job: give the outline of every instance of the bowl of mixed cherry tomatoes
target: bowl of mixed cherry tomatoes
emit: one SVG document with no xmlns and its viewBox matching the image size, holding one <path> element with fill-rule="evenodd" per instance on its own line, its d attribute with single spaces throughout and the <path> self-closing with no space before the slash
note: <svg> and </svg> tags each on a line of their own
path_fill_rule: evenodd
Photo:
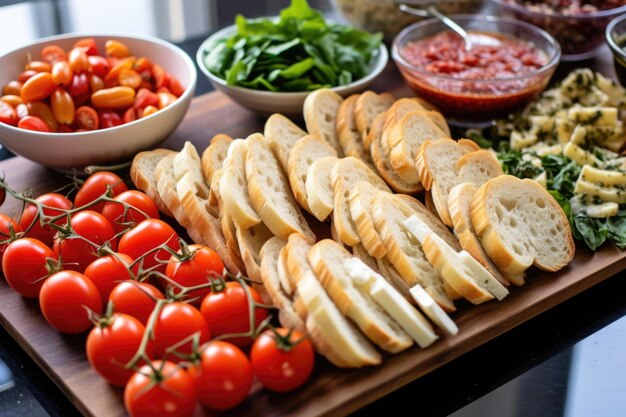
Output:
<svg viewBox="0 0 626 417">
<path fill-rule="evenodd" d="M 90 36 L 70 34 L 42 39 L 6 54 L 0 57 L 0 143 L 16 154 L 60 171 L 71 171 L 91 165 L 104 165 L 128 160 L 139 151 L 154 147 L 167 138 L 181 122 L 193 97 L 197 76 L 194 64 L 185 52 L 170 43 L 155 38 L 131 35 L 100 35 Z"/>
</svg>

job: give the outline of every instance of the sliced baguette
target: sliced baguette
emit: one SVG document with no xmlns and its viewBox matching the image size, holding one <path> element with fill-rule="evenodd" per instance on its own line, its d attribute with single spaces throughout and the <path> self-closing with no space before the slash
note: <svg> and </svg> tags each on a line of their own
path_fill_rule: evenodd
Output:
<svg viewBox="0 0 626 417">
<path fill-rule="evenodd" d="M 296 287 L 299 280 L 307 273 L 312 273 L 313 271 L 308 261 L 307 254 L 312 245 L 310 241 L 304 236 L 300 234 L 293 234 L 289 236 L 285 250 L 285 258 L 287 269 L 288 277 L 291 281 L 291 286 Z"/>
<path fill-rule="evenodd" d="M 392 105 L 387 112 L 387 118 L 384 125 L 385 130 L 391 127 L 395 122 L 399 120 L 407 114 L 411 112 L 420 111 L 427 111 L 418 101 L 413 98 L 401 98 Z M 385 141 L 383 145 L 391 149 L 391 143 Z"/>
<path fill-rule="evenodd" d="M 373 170 L 375 169 L 369 150 L 364 147 L 362 136 L 356 127 L 354 111 L 356 106 L 356 102 L 360 96 L 359 94 L 353 94 L 342 102 L 338 110 L 337 117 L 337 132 L 339 141 L 345 156 L 352 156 L 362 161 Z"/>
<path fill-rule="evenodd" d="M 219 183 L 223 174 L 223 169 L 219 169 L 213 174 L 211 178 L 211 182 L 209 188 L 208 209 L 211 214 L 215 217 L 220 217 L 220 210 L 223 206 L 223 201 L 219 192 Z"/>
<path fill-rule="evenodd" d="M 209 192 L 209 187 L 202 173 L 201 159 L 195 146 L 190 141 L 186 141 L 181 151 L 176 154 L 174 158 L 174 174 L 177 181 L 178 181 L 186 174 L 190 174 L 191 177 L 195 184 L 203 195 L 208 196 Z"/>
<path fill-rule="evenodd" d="M 261 290 L 260 292 L 262 296 L 266 293 L 261 284 L 261 272 L 260 263 L 261 259 L 260 252 L 262 247 L 268 240 L 274 236 L 263 223 L 246 229 L 236 226 L 236 236 L 242 259 L 245 266 L 248 278 L 252 280 L 253 286 L 257 291 Z M 265 302 L 267 297 L 263 297 Z"/>
<path fill-rule="evenodd" d="M 388 186 L 366 165 L 361 161 L 353 157 L 347 157 L 340 160 L 334 168 L 331 174 L 331 183 L 333 188 L 334 198 L 333 223 L 342 241 L 346 244 L 352 246 L 359 242 L 360 238 L 350 212 L 350 204 L 349 197 L 351 189 L 360 182 L 366 182 L 380 190 L 390 192 Z"/>
<path fill-rule="evenodd" d="M 220 133 L 212 138 L 208 147 L 204 151 L 201 158 L 202 172 L 207 183 L 211 184 L 214 173 L 222 168 L 224 160 L 226 159 L 228 149 L 233 140 L 233 138 L 225 134 Z"/>
<path fill-rule="evenodd" d="M 326 157 L 337 157 L 337 153 L 335 149 L 324 140 L 316 136 L 311 135 L 307 135 L 296 143 L 289 153 L 288 162 L 288 174 L 289 182 L 295 198 L 302 208 L 312 214 L 314 214 L 308 203 L 308 198 L 305 185 L 308 168 L 316 161 Z"/>
<path fill-rule="evenodd" d="M 479 187 L 490 179 L 504 174 L 499 162 L 492 152 L 481 149 L 464 155 L 456 163 L 455 168 L 458 172 L 458 183 L 470 182 L 475 186 Z"/>
<path fill-rule="evenodd" d="M 315 244 L 308 252 L 308 259 L 318 278 L 335 304 L 344 315 L 353 320 L 365 335 L 373 342 L 386 351 L 397 353 L 411 346 L 412 341 L 406 333 L 371 297 L 368 292 L 359 289 L 350 277 L 346 262 L 351 259 L 355 259 L 343 248 L 332 240 L 326 239 Z"/>
<path fill-rule="evenodd" d="M 414 215 L 403 222 L 408 231 L 421 243 L 423 251 L 429 261 L 438 271 L 446 282 L 457 292 L 474 304 L 480 304 L 495 298 L 501 300 L 508 295 L 508 290 L 492 275 L 466 251 L 457 252 L 453 249 L 423 222 Z"/>
<path fill-rule="evenodd" d="M 292 233 L 302 233 L 310 239 L 315 241 L 315 236 L 309 227 L 298 206 L 292 193 L 287 179 L 281 168 L 279 163 L 261 134 L 253 134 L 247 138 L 246 161 L 245 167 L 249 194 L 253 207 L 267 226 L 275 235 L 285 239 Z"/>
<path fill-rule="evenodd" d="M 155 175 L 155 170 L 158 163 L 166 156 L 175 154 L 175 152 L 167 149 L 153 149 L 155 150 L 141 152 L 136 155 L 133 159 L 130 170 L 130 176 L 132 181 L 138 189 L 142 191 L 152 199 L 162 213 L 170 217 L 174 217 L 171 211 L 162 199 L 158 191 L 157 182 Z"/>
<path fill-rule="evenodd" d="M 366 91 L 359 96 L 354 105 L 354 123 L 361 137 L 365 150 L 369 149 L 369 145 L 366 138 L 367 138 L 371 127 L 375 117 L 384 112 L 393 104 L 394 100 L 393 96 L 388 93 L 377 94 L 371 91 Z"/>
<path fill-rule="evenodd" d="M 370 255 L 377 259 L 386 255 L 387 251 L 383 242 L 378 234 L 374 225 L 374 220 L 371 215 L 370 208 L 374 196 L 383 191 L 367 182 L 363 181 L 353 186 L 349 196 L 349 205 L 351 218 L 354 223 L 362 245 Z"/>
<path fill-rule="evenodd" d="M 404 221 L 412 215 L 418 214 L 405 203 L 390 194 L 381 193 L 375 197 L 371 209 L 376 228 L 387 248 L 387 257 L 400 274 L 406 285 L 410 287 L 420 284 L 438 303 L 445 311 L 454 311 L 455 307 L 444 289 L 442 277 L 439 273 L 428 261 L 415 238 L 406 232 Z"/>
<path fill-rule="evenodd" d="M 246 151 L 246 141 L 239 139 L 233 141 L 228 149 L 227 157 L 224 161 L 223 172 L 219 182 L 219 193 L 223 201 L 223 209 L 227 211 L 236 224 L 242 228 L 248 228 L 257 225 L 261 223 L 261 218 L 253 206 L 248 191 L 248 185 L 246 173 L 246 163 L 245 159 Z"/>
<path fill-rule="evenodd" d="M 439 111 L 431 109 L 426 111 L 426 113 L 434 124 L 446 134 L 446 137 L 451 138 L 451 132 L 447 122 L 445 118 Z"/>
<path fill-rule="evenodd" d="M 281 165 L 282 169 L 286 173 L 288 169 L 288 156 L 291 149 L 301 138 L 307 135 L 307 133 L 286 117 L 281 114 L 272 114 L 267 120 L 264 127 L 264 135 L 276 157 Z"/>
<path fill-rule="evenodd" d="M 335 157 L 324 157 L 312 163 L 307 170 L 305 184 L 305 188 L 307 199 L 307 203 L 313 215 L 320 221 L 325 221 L 332 212 L 334 205 L 334 194 L 332 188 L 330 174 L 335 166 L 340 160 Z"/>
<path fill-rule="evenodd" d="M 278 275 L 278 260 L 281 249 L 285 247 L 286 241 L 277 237 L 272 237 L 262 247 L 260 253 L 260 264 L 261 278 L 266 291 L 274 306 L 279 309 L 278 318 L 282 326 L 288 328 L 295 329 L 306 334 L 306 327 L 304 321 L 296 311 L 294 307 L 293 302 L 288 295 L 282 290 Z"/>
<path fill-rule="evenodd" d="M 566 266 L 574 256 L 575 248 L 568 220 L 560 206 L 548 192 L 538 183 L 530 179 L 522 180 L 506 174 L 489 180 L 477 190 L 471 204 L 470 213 L 473 226 L 486 252 L 496 265 L 506 274 L 514 275 L 522 273 L 531 265 L 547 271 L 557 271 Z"/>
<path fill-rule="evenodd" d="M 339 107 L 343 100 L 341 96 L 329 89 L 319 89 L 309 94 L 304 101 L 303 114 L 308 132 L 312 135 L 318 136 L 334 147 L 339 156 L 343 156 L 337 133 L 336 124 L 337 115 Z"/>
<path fill-rule="evenodd" d="M 381 275 L 404 296 L 407 300 L 411 301 L 412 297 L 409 291 L 409 287 L 393 265 L 386 256 L 382 258 L 377 260 L 377 265 Z"/>
<path fill-rule="evenodd" d="M 282 290 L 290 297 L 294 295 L 295 285 L 295 280 L 289 277 L 287 265 L 287 258 L 286 241 L 285 246 L 281 249 L 278 255 L 277 267 L 278 277 Z"/>
<path fill-rule="evenodd" d="M 242 273 L 246 272 L 241 253 L 237 239 L 236 234 L 237 232 L 235 223 L 229 215 L 223 211 L 220 214 L 220 224 L 225 241 L 230 255 L 232 259 L 234 259 L 239 269 Z"/>
</svg>

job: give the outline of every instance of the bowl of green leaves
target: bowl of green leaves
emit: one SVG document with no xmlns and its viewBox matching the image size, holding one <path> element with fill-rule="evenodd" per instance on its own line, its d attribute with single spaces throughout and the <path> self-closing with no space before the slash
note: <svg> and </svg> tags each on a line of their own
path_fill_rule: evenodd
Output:
<svg viewBox="0 0 626 417">
<path fill-rule="evenodd" d="M 388 52 L 382 41 L 382 34 L 372 34 L 347 26 L 327 21 L 320 12 L 311 8 L 305 0 L 292 0 L 290 6 L 282 10 L 279 17 L 251 19 L 238 15 L 234 24 L 217 32 L 203 42 L 196 55 L 198 66 L 208 78 L 216 90 L 223 92 L 240 105 L 261 114 L 281 113 L 289 115 L 301 115 L 304 100 L 310 92 L 322 88 L 330 88 L 344 97 L 365 90 L 384 69 L 388 60 Z"/>
</svg>

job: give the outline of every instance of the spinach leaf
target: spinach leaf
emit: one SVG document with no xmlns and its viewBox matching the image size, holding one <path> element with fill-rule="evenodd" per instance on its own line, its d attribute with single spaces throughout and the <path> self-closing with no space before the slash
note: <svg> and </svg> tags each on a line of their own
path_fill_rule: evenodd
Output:
<svg viewBox="0 0 626 417">
<path fill-rule="evenodd" d="M 601 220 L 589 217 L 578 215 L 573 218 L 574 227 L 572 229 L 574 235 L 578 240 L 583 240 L 588 247 L 592 250 L 594 250 L 600 246 L 606 241 L 608 234 L 607 228 L 603 225 Z"/>
</svg>

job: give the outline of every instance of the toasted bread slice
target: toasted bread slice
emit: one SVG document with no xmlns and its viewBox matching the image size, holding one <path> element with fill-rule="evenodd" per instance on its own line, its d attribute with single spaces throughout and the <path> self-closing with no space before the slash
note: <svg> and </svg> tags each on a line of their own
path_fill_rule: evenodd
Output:
<svg viewBox="0 0 626 417">
<path fill-rule="evenodd" d="M 299 140 L 308 134 L 286 117 L 278 113 L 270 116 L 265 123 L 264 131 L 264 135 L 281 166 L 285 174 L 288 169 L 288 158 L 289 152 L 297 142 Z"/>
<path fill-rule="evenodd" d="M 285 246 L 281 249 L 278 256 L 277 267 L 278 277 L 282 290 L 290 297 L 294 295 L 295 287 L 295 280 L 289 276 L 287 265 L 287 258 L 286 241 Z"/>
<path fill-rule="evenodd" d="M 278 319 L 283 327 L 295 329 L 305 334 L 306 328 L 304 321 L 297 313 L 294 307 L 292 299 L 282 290 L 278 276 L 278 260 L 281 249 L 285 247 L 286 241 L 277 237 L 271 237 L 262 247 L 260 253 L 260 269 L 262 282 L 273 305 L 279 310 L 278 315 Z"/>
<path fill-rule="evenodd" d="M 204 151 L 201 158 L 202 172 L 207 183 L 211 184 L 214 173 L 222 168 L 224 160 L 226 159 L 228 149 L 233 140 L 233 138 L 228 135 L 219 133 L 212 138 L 208 147 Z"/>
<path fill-rule="evenodd" d="M 209 187 L 202 173 L 201 159 L 195 146 L 190 141 L 186 141 L 181 151 L 176 154 L 174 158 L 174 176 L 178 182 L 182 176 L 186 174 L 190 174 L 197 187 L 200 189 L 203 194 L 208 196 Z"/>
<path fill-rule="evenodd" d="M 458 179 L 459 183 L 467 182 L 472 183 L 475 187 L 479 187 L 490 179 L 504 174 L 499 162 L 492 152 L 483 149 L 464 154 L 456 163 L 455 168 L 458 172 Z"/>
<path fill-rule="evenodd" d="M 360 290 L 351 279 L 346 265 L 346 261 L 353 259 L 352 255 L 339 245 L 331 240 L 327 239 L 315 244 L 308 252 L 308 258 L 318 278 L 331 298 L 343 314 L 354 321 L 364 334 L 373 342 L 383 349 L 394 353 L 402 351 L 411 346 L 412 341 L 405 331 L 374 301 L 366 290 Z"/>
<path fill-rule="evenodd" d="M 289 182 L 295 198 L 302 208 L 312 214 L 314 214 L 309 205 L 305 185 L 308 168 L 316 161 L 325 157 L 337 157 L 337 153 L 335 149 L 324 140 L 316 136 L 308 135 L 296 143 L 289 153 L 288 162 L 288 174 Z"/>
<path fill-rule="evenodd" d="M 421 146 L 416 159 L 416 164 L 418 171 L 420 180 L 426 190 L 431 191 L 432 200 L 442 221 L 448 226 L 452 226 L 452 222 L 450 216 L 447 206 L 447 197 L 450 189 L 459 183 L 459 176 L 456 166 L 458 160 L 463 156 L 473 151 L 479 150 L 479 147 L 471 140 L 463 139 L 457 142 L 451 139 L 442 139 L 435 141 L 426 140 Z"/>
<path fill-rule="evenodd" d="M 286 252 L 285 258 L 286 262 L 288 276 L 291 281 L 291 286 L 296 287 L 298 282 L 306 273 L 313 272 L 308 260 L 307 254 L 312 245 L 308 238 L 300 234 L 293 234 L 289 236 L 285 250 Z"/>
<path fill-rule="evenodd" d="M 422 249 L 428 260 L 438 271 L 446 282 L 457 292 L 474 304 L 480 304 L 496 297 L 499 301 L 508 295 L 508 290 L 466 251 L 457 252 L 452 248 L 416 216 L 412 216 L 403 223 L 407 229 L 422 245 Z"/>
<path fill-rule="evenodd" d="M 236 224 L 240 227 L 247 228 L 257 225 L 261 223 L 261 218 L 253 206 L 248 191 L 248 185 L 246 171 L 246 161 L 245 161 L 247 142 L 238 138 L 232 142 L 228 150 L 227 156 L 224 162 L 223 171 L 219 184 L 219 192 L 223 202 L 223 209 L 227 211 Z"/>
<path fill-rule="evenodd" d="M 417 284 L 421 285 L 437 302 L 445 311 L 455 311 L 454 305 L 445 292 L 441 275 L 428 261 L 416 240 L 406 232 L 404 221 L 411 216 L 420 214 L 411 209 L 407 204 L 390 194 L 381 193 L 375 197 L 371 208 L 376 228 L 387 248 L 387 257 L 400 274 L 407 286 L 412 287 Z"/>
<path fill-rule="evenodd" d="M 377 94 L 371 91 L 366 91 L 359 96 L 354 105 L 354 122 L 363 142 L 364 148 L 369 150 L 369 145 L 366 138 L 367 138 L 371 127 L 375 117 L 384 112 L 393 104 L 394 100 L 393 96 L 388 93 Z"/>
<path fill-rule="evenodd" d="M 162 213 L 170 217 L 174 217 L 171 211 L 162 199 L 158 191 L 157 182 L 155 175 L 155 170 L 158 163 L 166 156 L 175 154 L 175 152 L 167 149 L 153 149 L 155 150 L 141 152 L 136 155 L 133 159 L 130 170 L 131 179 L 137 188 L 142 191 L 152 199 Z"/>
<path fill-rule="evenodd" d="M 336 149 L 338 155 L 343 156 L 337 133 L 336 124 L 337 114 L 340 105 L 343 99 L 340 95 L 329 89 L 320 89 L 311 93 L 306 97 L 303 108 L 303 113 L 307 129 L 309 133 L 323 139 Z"/>
<path fill-rule="evenodd" d="M 451 138 L 451 132 L 447 122 L 445 118 L 439 111 L 431 109 L 426 111 L 426 113 L 433 123 L 446 134 L 446 137 Z"/>
<path fill-rule="evenodd" d="M 448 196 L 448 206 L 456 235 L 463 249 L 469 253 L 497 279 L 504 285 L 508 285 L 508 280 L 504 278 L 498 269 L 485 252 L 478 238 L 475 233 L 471 220 L 470 211 L 470 205 L 477 187 L 467 181 L 466 183 L 459 184 L 452 188 Z"/>
<path fill-rule="evenodd" d="M 257 290 L 265 302 L 271 302 L 267 290 L 263 287 L 261 273 L 261 254 L 260 256 L 261 249 L 266 242 L 274 236 L 265 225 L 261 224 L 245 229 L 236 226 L 236 236 L 241 254 L 242 259 L 245 266 L 248 278 L 251 280 L 253 288 Z"/>
<path fill-rule="evenodd" d="M 381 273 L 380 269 L 378 265 L 377 259 L 370 255 L 363 245 L 360 243 L 352 247 L 352 255 L 360 260 L 377 273 Z"/>
<path fill-rule="evenodd" d="M 575 248 L 569 223 L 562 209 L 550 194 L 538 183 L 530 179 L 522 180 L 506 174 L 490 180 L 477 190 L 471 204 L 470 213 L 473 226 L 486 252 L 503 273 L 513 275 L 523 273 L 531 264 L 547 271 L 556 271 L 566 266 L 574 256 Z"/>
<path fill-rule="evenodd" d="M 356 126 L 354 112 L 356 102 L 360 95 L 355 93 L 342 102 L 339 108 L 337 116 L 337 128 L 338 138 L 343 151 L 344 156 L 351 156 L 361 160 L 373 170 L 376 171 L 369 152 L 369 148 L 366 149 L 363 145 L 363 140 L 361 135 Z"/>
<path fill-rule="evenodd" d="M 399 120 L 407 114 L 411 112 L 420 111 L 424 111 L 428 110 L 424 108 L 419 101 L 414 98 L 402 98 L 394 102 L 387 112 L 387 118 L 385 122 L 384 129 L 390 128 L 392 124 Z M 388 142 L 383 145 L 391 149 L 391 143 Z"/>
<path fill-rule="evenodd" d="M 378 259 L 386 255 L 387 252 L 385 246 L 377 232 L 374 223 L 370 210 L 370 207 L 374 196 L 383 191 L 367 182 L 363 181 L 353 186 L 349 196 L 349 205 L 351 217 L 354 223 L 361 242 L 363 246 L 371 256 Z"/>
<path fill-rule="evenodd" d="M 308 205 L 313 215 L 320 221 L 325 221 L 332 212 L 334 207 L 334 194 L 331 183 L 331 173 L 336 164 L 340 161 L 335 157 L 324 157 L 312 163 L 307 170 L 305 184 L 305 188 Z"/>
<path fill-rule="evenodd" d="M 316 238 L 309 227 L 300 210 L 291 191 L 288 180 L 282 170 L 278 161 L 270 149 L 262 134 L 253 134 L 247 138 L 247 147 L 245 168 L 248 185 L 248 190 L 253 207 L 267 226 L 275 235 L 285 239 L 292 233 L 302 233 L 312 240 Z"/>
<path fill-rule="evenodd" d="M 360 182 L 366 182 L 380 190 L 390 192 L 388 186 L 369 167 L 359 160 L 353 157 L 347 157 L 340 160 L 334 168 L 331 174 L 331 182 L 333 187 L 334 197 L 333 223 L 342 241 L 346 244 L 352 246 L 359 242 L 360 238 L 350 212 L 350 208 L 349 195 L 352 188 Z"/>
<path fill-rule="evenodd" d="M 408 182 L 419 182 L 419 178 L 415 162 L 417 152 L 422 144 L 427 140 L 437 140 L 449 137 L 432 121 L 427 112 L 423 111 L 417 111 L 408 113 L 389 127 L 389 131 L 387 135 L 388 140 L 388 144 L 391 150 L 390 157 L 392 167 L 401 178 Z"/>
</svg>

